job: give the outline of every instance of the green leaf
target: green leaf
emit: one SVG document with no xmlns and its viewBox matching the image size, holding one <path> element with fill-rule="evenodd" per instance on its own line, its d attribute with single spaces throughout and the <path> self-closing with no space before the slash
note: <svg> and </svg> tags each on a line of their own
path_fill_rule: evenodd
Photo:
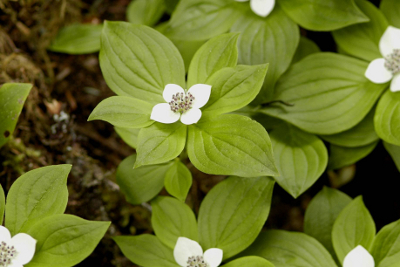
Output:
<svg viewBox="0 0 400 267">
<path fill-rule="evenodd" d="M 338 146 L 351 147 L 357 147 L 364 146 L 370 144 L 379 140 L 379 138 L 375 131 L 374 126 L 374 122 L 373 120 L 375 112 L 375 108 L 372 108 L 366 116 L 362 121 L 352 128 L 343 132 L 331 135 L 321 135 L 320 137 L 325 140 L 333 144 Z"/>
<path fill-rule="evenodd" d="M 169 37 L 169 38 L 174 44 L 178 49 L 184 61 L 185 68 L 186 72 L 188 71 L 191 61 L 193 57 L 196 52 L 206 41 L 207 40 L 199 40 L 195 41 L 189 40 L 185 40 Z M 168 22 L 164 22 L 155 27 L 157 30 L 164 34 L 165 28 L 166 30 L 168 26 Z"/>
<path fill-rule="evenodd" d="M 151 224 L 158 239 L 173 250 L 179 237 L 186 237 L 192 240 L 198 240 L 198 234 L 196 218 L 192 210 L 184 203 L 174 198 L 168 197 L 162 197 L 160 196 L 151 202 L 152 210 Z"/>
<path fill-rule="evenodd" d="M 262 126 L 249 118 L 239 115 L 226 114 L 216 117 L 200 120 L 200 122 L 189 126 L 189 130 L 187 144 L 187 150 L 189 158 L 194 166 L 199 170 L 206 173 L 218 175 L 233 175 L 247 177 L 265 176 L 278 174 L 274 161 L 271 144 L 268 134 Z"/>
<path fill-rule="evenodd" d="M 233 8 L 233 2 L 228 0 L 187 0 L 185 1 L 180 1 L 172 15 L 167 27 L 164 32 L 169 37 L 175 39 L 197 41 L 206 40 L 223 33 L 227 32 L 236 19 L 239 13 L 236 9 Z"/>
<path fill-rule="evenodd" d="M 269 65 L 265 64 L 264 65 L 248 66 L 240 65 L 233 68 L 224 68 L 218 71 L 208 79 L 206 83 L 213 86 L 212 87 L 210 98 L 206 105 L 202 109 L 204 115 L 216 115 L 231 112 L 241 108 L 249 104 L 257 95 L 262 87 L 266 73 Z"/>
<path fill-rule="evenodd" d="M 143 267 L 177 267 L 178 265 L 175 261 L 173 255 L 173 251 L 165 245 L 161 243 L 157 237 L 147 234 L 136 236 L 117 236 L 113 237 L 114 240 L 120 248 L 125 256 L 131 261 Z"/>
<path fill-rule="evenodd" d="M 184 61 L 185 67 L 187 72 L 188 70 L 193 57 L 197 51 L 205 42 L 204 40 L 198 41 L 182 40 L 171 38 L 170 37 L 171 40 L 178 49 L 181 54 Z"/>
<path fill-rule="evenodd" d="M 382 12 L 388 20 L 389 24 L 395 27 L 400 28 L 400 2 L 396 0 L 382 0 L 380 3 L 380 8 Z"/>
<path fill-rule="evenodd" d="M 268 177 L 247 178 L 235 177 L 230 177 L 217 185 L 210 191 L 204 199 L 199 210 L 198 223 L 201 244 L 203 249 L 214 248 L 219 248 L 224 251 L 223 255 L 224 259 L 232 257 L 245 249 L 254 241 L 261 230 L 269 214 L 274 181 Z"/>
<path fill-rule="evenodd" d="M 333 246 L 340 262 L 343 262 L 345 256 L 358 245 L 362 245 L 365 249 L 369 250 L 374 239 L 376 231 L 374 222 L 369 212 L 364 204 L 361 196 L 356 198 L 341 211 L 333 226 L 332 237 Z"/>
<path fill-rule="evenodd" d="M 170 167 L 167 172 L 165 176 L 164 184 L 166 189 L 169 194 L 175 197 L 181 201 L 184 202 L 186 198 L 190 188 L 192 184 L 192 175 L 189 169 L 180 160 L 176 159 Z"/>
<path fill-rule="evenodd" d="M 333 247 L 331 234 L 334 222 L 340 213 L 352 200 L 349 196 L 338 190 L 327 187 L 324 187 L 310 202 L 305 213 L 304 224 L 304 232 L 310 236 L 316 239 L 333 255 L 336 255 Z"/>
<path fill-rule="evenodd" d="M 386 84 L 375 84 L 369 81 L 364 75 L 368 63 L 360 60 L 337 54 L 329 53 L 315 53 L 295 64 L 282 76 L 276 87 L 274 100 L 280 100 L 291 104 L 290 106 L 279 103 L 272 104 L 262 110 L 268 115 L 280 118 L 287 121 L 308 132 L 319 134 L 333 134 L 347 130 L 358 124 L 368 113 L 387 86 Z"/>
<path fill-rule="evenodd" d="M 151 26 L 155 25 L 161 18 L 166 8 L 165 5 L 164 0 L 134 0 L 129 4 L 127 8 L 127 12 L 126 16 L 128 21 L 134 24 L 142 24 L 146 25 Z"/>
<path fill-rule="evenodd" d="M 270 133 L 273 151 L 277 167 L 280 175 L 275 177 L 274 178 L 283 189 L 296 198 L 312 186 L 325 170 L 328 160 L 328 152 L 323 142 L 317 136 L 305 132 L 292 125 L 285 123 L 274 129 Z"/>
<path fill-rule="evenodd" d="M 91 254 L 106 232 L 111 222 L 106 222 L 88 221 L 72 215 L 61 214 L 51 216 L 43 219 L 36 223 L 27 233 L 37 240 L 35 255 L 30 263 L 24 266 L 31 267 L 67 267 L 74 266 L 83 260 Z"/>
<path fill-rule="evenodd" d="M 103 29 L 101 38 L 100 63 L 101 69 L 108 86 L 118 95 L 129 96 L 146 101 L 152 104 L 156 104 L 165 102 L 162 95 L 165 85 L 170 84 L 177 84 L 184 87 L 185 83 L 185 71 L 182 58 L 177 49 L 170 40 L 155 30 L 143 25 L 136 25 L 124 22 L 110 22 L 106 21 Z"/>
<path fill-rule="evenodd" d="M 145 165 L 164 163 L 177 157 L 181 153 L 185 146 L 187 131 L 187 126 L 181 123 L 165 124 L 156 122 L 149 127 L 143 129 L 139 132 L 137 148 L 137 159 L 135 163 L 135 168 Z"/>
<path fill-rule="evenodd" d="M 400 146 L 400 93 L 394 93 L 389 90 L 387 90 L 383 95 L 379 101 L 377 107 L 375 114 L 374 121 L 375 128 L 376 132 L 380 138 L 389 143 Z"/>
<path fill-rule="evenodd" d="M 137 148 L 137 143 L 138 135 L 141 129 L 137 128 L 128 128 L 114 127 L 114 128 L 117 133 L 125 143 L 126 143 L 131 147 L 135 149 Z"/>
<path fill-rule="evenodd" d="M 309 55 L 320 52 L 320 50 L 318 46 L 311 40 L 303 36 L 301 36 L 300 39 L 300 41 L 295 54 L 292 60 L 292 64 L 293 64 L 299 61 Z"/>
<path fill-rule="evenodd" d="M 253 244 L 240 255 L 256 255 L 265 258 L 273 263 L 277 267 L 337 267 L 332 257 L 324 247 L 315 239 L 303 233 L 297 232 L 291 232 L 280 230 L 269 230 L 261 233 Z"/>
<path fill-rule="evenodd" d="M 5 213 L 6 211 L 5 225 L 12 235 L 25 231 L 35 223 L 40 220 L 49 216 L 57 214 L 63 214 L 66 208 L 68 200 L 68 191 L 66 183 L 68 175 L 71 169 L 71 165 L 58 165 L 45 167 L 35 169 L 24 174 L 15 181 L 8 192 Z"/>
<path fill-rule="evenodd" d="M 382 267 L 395 267 L 399 265 L 400 259 L 400 220 L 394 222 L 383 227 L 376 236 L 372 246 L 371 253 L 375 261 L 375 266 Z"/>
<path fill-rule="evenodd" d="M 236 20 L 236 23 L 231 27 L 231 32 L 242 32 L 238 40 L 239 56 L 238 63 L 246 65 L 256 65 L 269 63 L 269 68 L 266 76 L 265 81 L 260 93 L 255 100 L 256 103 L 263 103 L 269 101 L 273 95 L 276 82 L 279 78 L 288 68 L 296 51 L 300 38 L 299 27 L 276 5 L 273 11 L 269 14 L 267 18 L 263 18 L 255 15 L 253 11 L 249 10 L 242 16 Z"/>
<path fill-rule="evenodd" d="M 13 134 L 15 128 L 20 114 L 22 110 L 24 103 L 32 87 L 32 84 L 20 83 L 5 83 L 0 89 L 0 147 L 4 145 L 8 141 L 9 137 Z"/>
<path fill-rule="evenodd" d="M 383 14 L 371 3 L 365 0 L 357 0 L 356 2 L 361 10 L 370 18 L 370 22 L 353 25 L 333 32 L 333 36 L 336 42 L 345 53 L 368 61 L 371 61 L 377 58 L 381 58 L 382 56 L 379 49 L 379 41 L 387 27 L 388 23 Z"/>
<path fill-rule="evenodd" d="M 113 96 L 106 99 L 101 102 L 96 107 L 89 116 L 88 121 L 97 120 L 101 120 L 106 121 L 110 123 L 115 126 L 125 128 L 141 128 L 149 126 L 154 123 L 154 120 L 151 120 L 150 117 L 153 106 L 147 102 L 137 99 L 131 97 L 123 96 Z"/>
<path fill-rule="evenodd" d="M 400 146 L 398 146 L 385 142 L 383 142 L 383 144 L 385 148 L 389 153 L 391 157 L 396 165 L 397 168 L 400 172 Z"/>
<path fill-rule="evenodd" d="M 4 218 L 5 202 L 5 196 L 3 188 L 0 183 L 0 225 L 4 224 L 3 223 Z"/>
<path fill-rule="evenodd" d="M 364 15 L 354 2 L 353 0 L 309 0 L 305 3 L 304 0 L 281 0 L 279 3 L 288 15 L 303 28 L 314 31 L 330 31 L 348 26 L 354 24 L 368 21 L 368 17 Z"/>
<path fill-rule="evenodd" d="M 330 152 L 328 164 L 328 169 L 331 170 L 339 169 L 343 167 L 349 166 L 357 162 L 365 157 L 371 153 L 374 149 L 378 143 L 378 141 L 369 144 L 364 146 L 356 147 L 344 147 L 338 146 L 331 144 L 330 147 Z"/>
<path fill-rule="evenodd" d="M 71 54 L 87 54 L 97 52 L 100 50 L 100 38 L 103 27 L 103 25 L 85 24 L 75 24 L 64 27 L 60 30 L 55 38 L 47 49 L 51 51 L 56 52 Z"/>
<path fill-rule="evenodd" d="M 225 67 L 235 67 L 237 63 L 238 53 L 236 45 L 237 45 L 237 40 L 239 35 L 236 33 L 228 33 L 213 38 L 207 42 L 197 51 L 192 60 L 190 64 L 188 75 L 188 88 L 195 84 L 204 84 L 210 76 L 219 70 Z"/>
<path fill-rule="evenodd" d="M 272 263 L 263 258 L 256 256 L 245 256 L 247 257 L 242 257 L 234 260 L 222 266 L 225 267 L 241 267 L 245 266 L 258 267 L 275 267 Z"/>
<path fill-rule="evenodd" d="M 155 165 L 145 166 L 133 169 L 137 155 L 131 155 L 122 161 L 118 167 L 116 174 L 116 180 L 122 192 L 125 196 L 128 202 L 134 205 L 149 201 L 153 198 L 160 192 L 164 185 L 164 178 L 171 165 L 171 163 Z"/>
<path fill-rule="evenodd" d="M 179 0 L 164 0 L 166 7 L 166 12 L 170 14 L 173 12 L 179 2 Z"/>
</svg>

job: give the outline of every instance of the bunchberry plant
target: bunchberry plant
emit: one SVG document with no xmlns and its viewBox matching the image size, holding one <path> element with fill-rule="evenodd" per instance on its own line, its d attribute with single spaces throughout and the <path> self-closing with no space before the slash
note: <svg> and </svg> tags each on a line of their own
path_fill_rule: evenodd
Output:
<svg viewBox="0 0 400 267">
<path fill-rule="evenodd" d="M 336 158 L 342 157 L 345 153 L 354 157 L 358 157 L 361 152 L 363 157 L 370 153 L 373 149 L 372 143 L 366 144 L 374 138 L 376 140 L 383 139 L 385 146 L 396 161 L 395 151 L 398 150 L 399 142 L 398 130 L 396 130 L 399 120 L 399 113 L 396 106 L 398 101 L 399 96 L 396 92 L 397 87 L 396 82 L 397 75 L 396 70 L 396 52 L 399 44 L 398 37 L 398 29 L 400 26 L 396 13 L 400 7 L 398 1 L 383 0 L 379 10 L 369 2 L 359 0 L 357 3 L 365 14 L 371 19 L 368 23 L 348 27 L 333 32 L 333 35 L 338 45 L 344 53 L 361 59 L 369 63 L 364 72 L 365 76 L 374 83 L 381 85 L 384 92 L 377 102 L 376 108 L 371 108 L 367 116 L 357 126 L 347 130 L 347 134 L 339 134 L 332 140 L 327 140 L 338 145 L 347 147 L 351 146 L 355 149 L 339 149 Z M 361 138 L 354 139 L 355 136 L 359 136 L 362 132 Z"/>
<path fill-rule="evenodd" d="M 9 191 L 6 201 L 2 187 L 0 197 L 0 221 L 2 225 L 5 212 L 4 226 L 0 226 L 0 266 L 9 267 L 41 267 L 45 266 L 64 267 L 74 266 L 90 255 L 106 232 L 110 224 L 109 222 L 100 222 L 88 221 L 72 215 L 64 214 L 68 199 L 68 192 L 66 182 L 71 165 L 58 165 L 35 169 L 23 175 L 14 182 Z"/>
<path fill-rule="evenodd" d="M 219 266 L 224 262 L 223 266 L 257 266 L 274 267 L 269 261 L 256 256 L 234 257 L 248 247 L 255 239 L 265 223 L 269 213 L 274 182 L 271 178 L 265 177 L 246 179 L 239 177 L 229 177 L 214 187 L 202 201 L 197 220 L 191 208 L 183 202 L 171 197 L 159 196 L 151 202 L 152 212 L 151 222 L 156 236 L 147 234 L 132 236 L 116 236 L 114 239 L 126 257 L 136 264 L 145 267 L 159 266 L 176 267 L 195 267 L 214 267 Z"/>
<path fill-rule="evenodd" d="M 361 197 L 357 197 L 353 200 L 345 194 L 337 190 L 326 187 L 318 193 L 310 203 L 305 215 L 304 230 L 306 234 L 279 230 L 270 230 L 261 233 L 255 242 L 245 251 L 241 255 L 257 255 L 265 258 L 277 266 L 283 266 L 292 267 L 296 266 L 359 267 L 390 266 L 398 266 L 400 254 L 398 243 L 400 236 L 400 220 L 385 226 L 376 234 L 375 224 Z"/>
<path fill-rule="evenodd" d="M 259 92 L 267 70 L 267 65 L 247 66 L 237 64 L 237 34 L 225 34 L 210 40 L 198 50 L 189 67 L 187 81 L 185 81 L 185 70 L 182 58 L 177 49 L 166 37 L 149 27 L 120 22 L 106 22 L 102 34 L 102 44 L 100 54 L 100 63 L 103 74 L 109 86 L 118 96 L 111 97 L 101 102 L 90 115 L 89 120 L 105 120 L 120 128 L 133 129 L 140 129 L 137 140 L 137 155 L 134 167 L 166 163 L 177 157 L 185 150 L 194 166 L 205 173 L 227 175 L 237 175 L 248 177 L 277 174 L 273 159 L 269 137 L 265 129 L 258 123 L 244 116 L 231 114 L 226 114 L 248 105 Z"/>
<path fill-rule="evenodd" d="M 391 81 L 390 86 L 390 91 L 395 92 L 400 91 L 400 29 L 390 26 L 389 26 L 384 33 L 381 38 L 379 42 L 379 48 L 381 53 L 383 57 L 381 58 L 375 59 L 369 64 L 367 69 L 365 75 L 370 81 L 380 84 L 385 83 Z"/>
</svg>

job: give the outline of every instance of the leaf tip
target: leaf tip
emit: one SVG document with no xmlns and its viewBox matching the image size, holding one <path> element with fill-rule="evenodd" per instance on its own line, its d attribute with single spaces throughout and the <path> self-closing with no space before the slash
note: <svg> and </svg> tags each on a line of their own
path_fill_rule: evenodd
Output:
<svg viewBox="0 0 400 267">
<path fill-rule="evenodd" d="M 241 33 L 239 32 L 230 32 L 232 33 L 228 33 L 231 37 L 233 41 L 235 44 L 236 45 L 238 41 L 238 39 Z"/>
<path fill-rule="evenodd" d="M 296 199 L 303 193 L 299 192 L 289 192 L 290 195 L 295 199 Z"/>
<path fill-rule="evenodd" d="M 58 165 L 60 169 L 61 167 L 63 170 L 64 171 L 69 173 L 71 170 L 73 165 L 69 164 L 60 164 L 62 165 Z"/>
<path fill-rule="evenodd" d="M 136 161 L 133 167 L 133 169 L 136 169 L 142 166 L 144 165 L 142 163 L 138 163 L 138 161 Z"/>
<path fill-rule="evenodd" d="M 88 121 L 92 121 L 97 119 L 95 114 L 94 114 L 96 109 L 95 108 L 89 116 L 87 120 Z"/>
</svg>

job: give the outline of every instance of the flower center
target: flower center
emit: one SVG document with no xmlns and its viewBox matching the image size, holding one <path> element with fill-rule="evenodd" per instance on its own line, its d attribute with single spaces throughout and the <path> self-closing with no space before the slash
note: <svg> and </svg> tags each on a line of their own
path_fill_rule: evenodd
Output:
<svg viewBox="0 0 400 267">
<path fill-rule="evenodd" d="M 17 255 L 17 251 L 15 250 L 14 246 L 8 246 L 6 242 L 2 241 L 0 244 L 0 266 L 4 266 L 5 267 L 9 265 L 16 256 Z"/>
<path fill-rule="evenodd" d="M 385 65 L 384 65 L 388 70 L 394 74 L 400 72 L 400 49 L 394 49 L 392 54 L 391 54 L 385 58 Z"/>
<path fill-rule="evenodd" d="M 203 256 L 191 256 L 190 258 L 189 256 L 187 263 L 187 267 L 209 267 L 209 266 L 204 260 Z"/>
<path fill-rule="evenodd" d="M 195 98 L 194 97 L 191 93 L 177 93 L 171 98 L 173 98 L 171 102 L 169 102 L 169 104 L 171 108 L 172 111 L 176 113 L 178 112 L 182 114 L 183 113 L 187 111 L 191 108 L 192 108 L 192 105 Z"/>
</svg>

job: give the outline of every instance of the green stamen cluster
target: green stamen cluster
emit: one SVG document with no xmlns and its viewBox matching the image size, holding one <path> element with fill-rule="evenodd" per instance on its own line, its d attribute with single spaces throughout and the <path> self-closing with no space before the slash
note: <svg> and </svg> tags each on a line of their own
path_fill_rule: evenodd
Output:
<svg viewBox="0 0 400 267">
<path fill-rule="evenodd" d="M 203 256 L 192 256 L 191 258 L 190 256 L 187 262 L 187 267 L 207 267 L 209 266 L 204 260 Z"/>
<path fill-rule="evenodd" d="M 169 102 L 170 107 L 173 112 L 178 112 L 182 114 L 183 113 L 189 110 L 192 106 L 193 102 L 195 98 L 194 97 L 191 93 L 185 93 L 187 94 L 181 93 L 177 93 L 171 98 L 173 98 L 171 102 Z"/>
<path fill-rule="evenodd" d="M 385 64 L 384 66 L 390 71 L 394 74 L 400 72 L 400 49 L 394 49 L 392 54 L 391 54 L 387 57 L 386 58 Z"/>
<path fill-rule="evenodd" d="M 5 267 L 12 263 L 11 262 L 16 256 L 17 255 L 17 251 L 15 250 L 14 246 L 8 246 L 6 242 L 2 241 L 0 244 L 0 266 L 4 266 Z"/>
</svg>

